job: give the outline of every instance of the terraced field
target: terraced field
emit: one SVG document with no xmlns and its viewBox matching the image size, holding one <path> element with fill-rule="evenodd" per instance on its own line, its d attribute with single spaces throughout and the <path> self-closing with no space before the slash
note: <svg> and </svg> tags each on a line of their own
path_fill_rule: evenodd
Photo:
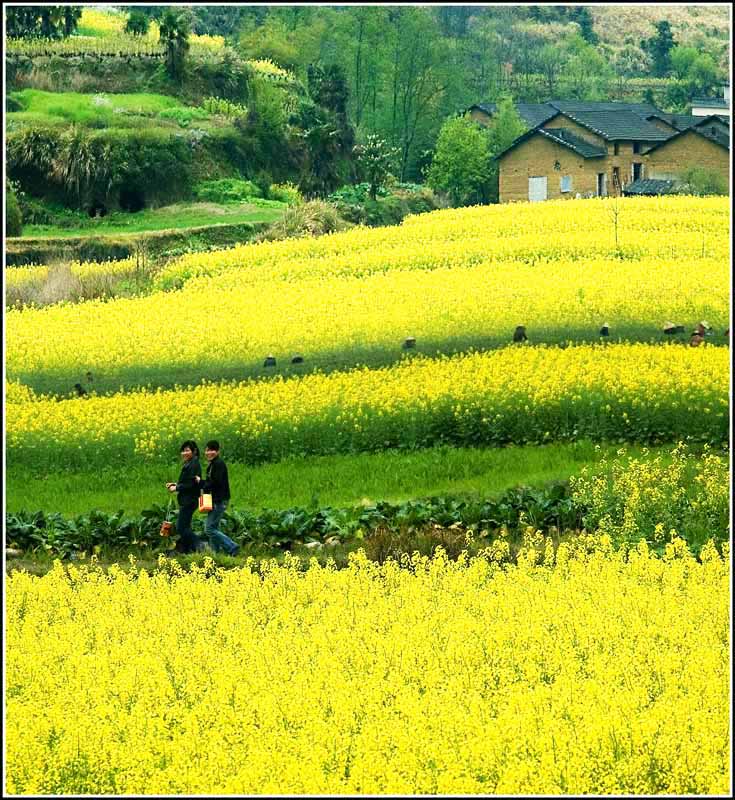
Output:
<svg viewBox="0 0 735 800">
<path fill-rule="evenodd" d="M 27 556 L 64 554 L 78 563 L 50 565 L 42 578 L 15 571 L 8 583 L 8 786 L 13 793 L 400 793 L 723 794 L 729 788 L 729 208 L 727 198 L 583 200 L 442 211 L 409 218 L 401 226 L 188 254 L 169 264 L 148 296 L 10 309 L 6 316 L 6 405 L 10 543 L 23 542 Z M 220 439 L 235 492 L 223 524 L 244 549 L 240 558 L 190 556 L 188 571 L 161 554 L 166 479 L 175 479 L 180 442 Z M 106 554 L 129 557 L 130 569 L 95 563 Z M 62 508 L 38 508 L 79 488 Z M 152 507 L 145 481 L 160 488 L 160 505 Z M 620 212 L 617 244 L 609 211 L 614 202 Z M 117 515 L 79 506 L 94 501 Z M 191 664 L 212 677 L 202 683 Z"/>
</svg>

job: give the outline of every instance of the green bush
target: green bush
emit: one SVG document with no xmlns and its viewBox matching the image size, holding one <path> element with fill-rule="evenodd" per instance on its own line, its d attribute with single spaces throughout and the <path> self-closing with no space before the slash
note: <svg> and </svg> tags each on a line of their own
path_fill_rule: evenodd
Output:
<svg viewBox="0 0 735 800">
<path fill-rule="evenodd" d="M 408 215 L 435 210 L 439 207 L 438 199 L 430 189 L 421 185 L 396 183 L 392 189 L 380 187 L 377 192 L 377 200 L 369 199 L 369 183 L 361 183 L 342 187 L 328 196 L 328 200 L 333 203 L 345 219 L 356 224 L 366 225 L 371 227 L 398 224 Z"/>
<path fill-rule="evenodd" d="M 168 119 L 176 121 L 180 127 L 187 127 L 192 120 L 200 120 L 209 118 L 210 114 L 207 110 L 197 107 L 178 108 L 166 109 L 159 112 L 158 117 L 164 119 Z"/>
<path fill-rule="evenodd" d="M 233 119 L 238 117 L 247 115 L 248 109 L 244 106 L 239 104 L 222 98 L 212 97 L 208 97 L 202 103 L 202 107 L 208 112 L 213 115 L 218 115 Z"/>
<path fill-rule="evenodd" d="M 6 194 L 5 198 L 6 218 L 6 232 L 8 236 L 20 236 L 22 232 L 22 217 L 16 194 L 12 185 L 6 181 Z"/>
<path fill-rule="evenodd" d="M 289 205 L 298 205 L 303 202 L 303 198 L 297 186 L 289 182 L 288 183 L 276 184 L 271 185 L 269 189 L 268 196 L 271 200 L 283 202 Z"/>
<path fill-rule="evenodd" d="M 682 175 L 683 191 L 687 193 L 700 196 L 711 195 L 728 195 L 727 179 L 718 171 L 704 167 L 692 166 Z"/>
<path fill-rule="evenodd" d="M 256 198 L 262 198 L 263 194 L 259 186 L 248 180 L 233 178 L 199 182 L 194 189 L 194 193 L 197 199 L 208 202 L 221 203 L 241 202 Z"/>
<path fill-rule="evenodd" d="M 10 94 L 6 96 L 6 113 L 19 112 L 24 110 L 25 108 L 19 97 Z"/>
</svg>

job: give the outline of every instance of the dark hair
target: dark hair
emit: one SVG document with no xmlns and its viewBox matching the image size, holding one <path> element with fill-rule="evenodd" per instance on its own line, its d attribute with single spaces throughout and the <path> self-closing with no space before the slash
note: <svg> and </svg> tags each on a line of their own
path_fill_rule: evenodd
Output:
<svg viewBox="0 0 735 800">
<path fill-rule="evenodd" d="M 206 443 L 205 448 L 205 449 L 210 450 L 219 451 L 220 449 L 220 445 L 218 441 L 216 440 L 211 440 Z"/>
<path fill-rule="evenodd" d="M 200 455 L 198 446 L 195 441 L 191 440 L 187 440 L 182 443 L 180 450 L 181 453 L 185 448 L 189 447 L 197 458 Z"/>
</svg>

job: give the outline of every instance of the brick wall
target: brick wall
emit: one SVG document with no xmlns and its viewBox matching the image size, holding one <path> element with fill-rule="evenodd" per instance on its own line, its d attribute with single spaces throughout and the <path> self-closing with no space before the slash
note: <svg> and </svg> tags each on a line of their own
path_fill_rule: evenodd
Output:
<svg viewBox="0 0 735 800">
<path fill-rule="evenodd" d="M 538 134 L 523 142 L 501 158 L 499 174 L 499 202 L 525 201 L 529 200 L 529 177 L 547 176 L 547 199 L 574 198 L 577 193 L 597 195 L 597 173 L 605 171 L 605 158 L 585 159 L 568 148 L 549 140 Z M 563 176 L 572 176 L 572 187 L 570 192 L 561 193 L 560 181 Z M 560 169 L 556 171 L 554 164 L 559 161 Z"/>
<path fill-rule="evenodd" d="M 647 120 L 648 122 L 666 133 L 674 135 L 678 130 L 675 126 L 671 125 L 664 120 L 660 119 L 656 117 L 653 117 Z"/>
<path fill-rule="evenodd" d="M 587 141 L 600 146 L 605 146 L 606 142 L 604 138 L 596 134 L 587 128 L 575 122 L 563 114 L 558 114 L 543 123 L 543 128 L 550 129 L 566 128 Z"/>
<path fill-rule="evenodd" d="M 646 171 L 648 177 L 680 175 L 693 165 L 715 170 L 721 173 L 727 182 L 728 190 L 730 185 L 729 174 L 729 151 L 693 131 L 688 131 L 675 139 L 660 146 L 646 156 Z"/>
</svg>

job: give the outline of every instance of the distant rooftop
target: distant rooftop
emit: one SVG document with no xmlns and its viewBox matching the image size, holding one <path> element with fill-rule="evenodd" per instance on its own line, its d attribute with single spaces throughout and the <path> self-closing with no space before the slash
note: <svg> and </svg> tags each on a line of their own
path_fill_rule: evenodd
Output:
<svg viewBox="0 0 735 800">
<path fill-rule="evenodd" d="M 623 139 L 637 139 L 643 141 L 660 141 L 668 138 L 668 134 L 645 119 L 655 114 L 661 114 L 656 107 L 648 103 L 593 102 L 560 100 L 552 100 L 545 103 L 519 103 L 515 106 L 520 116 L 529 127 L 533 128 L 543 124 L 560 112 L 608 140 Z M 498 105 L 492 103 L 480 103 L 470 108 L 478 108 L 489 115 L 495 114 Z"/>
<path fill-rule="evenodd" d="M 692 98 L 691 102 L 692 106 L 702 106 L 716 108 L 729 108 L 729 102 L 722 98 L 723 97 L 709 98 L 697 97 L 699 98 Z"/>
</svg>

